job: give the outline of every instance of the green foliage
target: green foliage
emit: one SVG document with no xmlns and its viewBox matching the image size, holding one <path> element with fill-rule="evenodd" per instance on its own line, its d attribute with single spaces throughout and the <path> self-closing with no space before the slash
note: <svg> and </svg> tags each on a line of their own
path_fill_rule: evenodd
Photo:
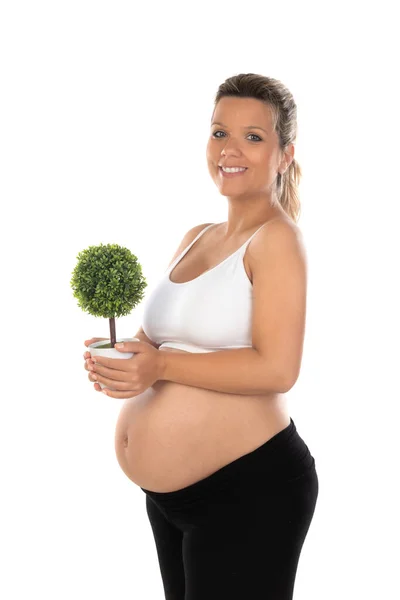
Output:
<svg viewBox="0 0 400 600">
<path fill-rule="evenodd" d="M 147 282 L 142 273 L 142 268 L 136 257 L 128 249 L 115 244 L 91 246 L 77 254 L 78 262 L 72 274 L 71 285 L 74 297 L 78 299 L 78 304 L 81 309 L 96 317 L 111 318 L 119 317 L 128 315 L 136 305 L 142 301 Z"/>
</svg>

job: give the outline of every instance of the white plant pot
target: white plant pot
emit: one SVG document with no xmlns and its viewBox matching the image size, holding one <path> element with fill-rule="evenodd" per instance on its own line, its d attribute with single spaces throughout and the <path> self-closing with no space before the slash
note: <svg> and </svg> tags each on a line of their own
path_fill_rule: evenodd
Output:
<svg viewBox="0 0 400 600">
<path fill-rule="evenodd" d="M 135 353 L 131 352 L 120 352 L 114 348 L 99 348 L 97 347 L 112 341 L 109 339 L 105 339 L 94 343 L 90 345 L 86 348 L 88 352 L 90 352 L 91 356 L 103 356 L 108 358 L 127 359 L 131 358 Z M 116 342 L 124 342 L 141 341 L 137 338 L 117 338 Z M 105 386 L 103 383 L 98 382 L 101 388 L 109 389 L 115 391 L 115 388 Z"/>
</svg>

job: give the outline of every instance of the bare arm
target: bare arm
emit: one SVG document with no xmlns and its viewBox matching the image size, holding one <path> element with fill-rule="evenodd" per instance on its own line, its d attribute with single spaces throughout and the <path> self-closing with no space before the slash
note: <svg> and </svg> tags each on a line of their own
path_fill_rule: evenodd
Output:
<svg viewBox="0 0 400 600">
<path fill-rule="evenodd" d="M 243 348 L 203 353 L 186 353 L 162 352 L 161 379 L 196 387 L 228 393 L 250 395 L 256 395 L 270 393 L 282 393 L 289 390 L 270 363 L 264 360 L 255 348 Z"/>
</svg>

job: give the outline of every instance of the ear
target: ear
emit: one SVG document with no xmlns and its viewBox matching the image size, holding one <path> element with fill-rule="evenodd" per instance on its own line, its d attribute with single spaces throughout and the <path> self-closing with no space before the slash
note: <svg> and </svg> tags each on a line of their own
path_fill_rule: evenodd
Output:
<svg viewBox="0 0 400 600">
<path fill-rule="evenodd" d="M 279 166 L 279 171 L 281 175 L 283 175 L 293 161 L 294 159 L 295 147 L 293 143 L 290 143 L 286 148 L 283 153 L 283 156 L 281 162 Z"/>
</svg>

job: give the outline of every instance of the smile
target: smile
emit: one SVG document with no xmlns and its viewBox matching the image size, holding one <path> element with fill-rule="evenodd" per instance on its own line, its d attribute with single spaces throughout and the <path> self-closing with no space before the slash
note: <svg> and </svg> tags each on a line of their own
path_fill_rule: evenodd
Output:
<svg viewBox="0 0 400 600">
<path fill-rule="evenodd" d="M 221 168 L 223 167 L 219 167 L 219 171 L 221 175 L 225 178 L 226 178 L 238 177 L 243 175 L 246 173 L 247 169 L 235 172 L 226 172 Z"/>
</svg>

